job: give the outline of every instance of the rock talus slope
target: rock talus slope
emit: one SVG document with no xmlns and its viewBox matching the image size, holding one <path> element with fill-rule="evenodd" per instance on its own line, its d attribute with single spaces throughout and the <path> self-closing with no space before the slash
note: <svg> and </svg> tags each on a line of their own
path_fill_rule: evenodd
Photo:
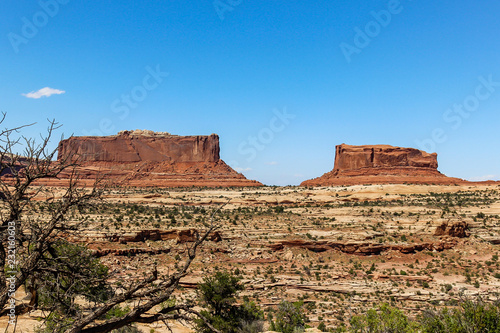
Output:
<svg viewBox="0 0 500 333">
<path fill-rule="evenodd" d="M 136 130 L 137 131 L 124 131 L 112 136 L 100 137 L 95 136 L 73 137 L 60 142 L 59 147 L 58 161 L 68 160 L 76 162 L 81 165 L 80 174 L 89 179 L 99 174 L 103 175 L 114 183 L 122 185 L 139 186 L 261 186 L 259 182 L 247 179 L 227 165 L 219 156 L 220 150 L 218 135 L 214 134 L 207 136 L 182 136 L 172 135 L 168 133 Z"/>
<path fill-rule="evenodd" d="M 438 171 L 437 153 L 431 154 L 417 149 L 397 147 L 386 145 L 367 145 L 355 146 L 343 144 L 336 146 L 334 169 L 320 177 L 304 181 L 301 186 L 310 186 L 347 185 L 370 184 L 399 183 L 430 184 L 457 184 L 466 182 L 461 179 L 448 177 Z"/>
</svg>

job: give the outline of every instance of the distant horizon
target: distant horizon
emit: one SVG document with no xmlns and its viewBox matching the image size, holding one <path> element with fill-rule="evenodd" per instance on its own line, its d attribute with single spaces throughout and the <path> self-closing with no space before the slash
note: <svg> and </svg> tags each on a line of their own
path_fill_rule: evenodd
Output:
<svg viewBox="0 0 500 333">
<path fill-rule="evenodd" d="M 491 0 L 480 3 L 443 1 L 435 3 L 423 3 L 410 0 L 270 3 L 211 1 L 138 3 L 134 1 L 83 3 L 74 1 L 44 0 L 29 3 L 5 0 L 0 15 L 0 62 L 6 65 L 0 68 L 0 110 L 8 114 L 2 126 L 9 127 L 36 122 L 22 133 L 29 137 L 36 137 L 45 130 L 47 117 L 64 124 L 57 134 L 108 135 L 132 128 L 140 128 L 182 135 L 201 135 L 216 133 L 221 137 L 221 159 L 248 178 L 268 184 L 286 185 L 317 177 L 332 169 L 335 145 L 344 142 L 354 145 L 382 143 L 400 147 L 410 147 L 439 154 L 439 170 L 446 175 L 469 180 L 500 179 L 500 138 L 498 131 L 500 116 L 500 45 L 496 42 L 500 29 L 500 2 Z"/>
<path fill-rule="evenodd" d="M 104 136 L 92 135 L 89 136 L 85 135 L 76 135 L 73 137 L 114 137 L 119 135 L 124 132 L 146 131 L 151 132 L 154 134 L 162 135 L 175 136 L 204 136 L 217 135 L 220 141 L 223 141 L 217 133 L 205 134 L 179 135 L 167 132 L 157 132 L 145 129 L 129 129 L 127 130 L 123 130 L 117 133 Z M 354 146 L 352 147 L 373 146 L 383 146 L 399 148 L 406 148 L 419 149 L 415 147 L 401 147 L 388 144 L 384 144 L 380 143 L 376 144 L 351 145 L 347 143 L 343 142 L 344 143 L 335 144 L 334 147 L 341 145 Z M 477 182 L 498 181 L 498 179 L 488 179 L 472 180 L 463 178 L 459 176 L 444 174 L 448 177 L 464 179 L 464 180 L 472 182 Z M 335 155 L 335 151 L 332 158 L 332 165 L 330 169 L 324 172 L 309 179 L 321 177 L 322 175 L 331 171 L 334 169 Z M 266 186 L 298 186 L 304 181 L 308 179 L 303 179 L 297 184 L 286 184 L 282 185 L 272 184 L 268 184 L 262 183 Z M 255 179 L 245 176 L 247 179 L 254 180 L 261 182 L 259 179 Z M 140 133 L 139 135 L 149 136 L 146 134 Z M 242 174 L 243 173 L 233 168 L 236 171 Z M 438 160 L 438 172 L 439 170 L 439 159 Z M 227 163 L 222 157 L 220 159 Z M 435 154 L 431 153 L 423 151 L 430 154 Z M 69 139 L 68 137 L 63 140 Z M 375 185 L 381 185 L 379 184 L 372 184 Z"/>
</svg>

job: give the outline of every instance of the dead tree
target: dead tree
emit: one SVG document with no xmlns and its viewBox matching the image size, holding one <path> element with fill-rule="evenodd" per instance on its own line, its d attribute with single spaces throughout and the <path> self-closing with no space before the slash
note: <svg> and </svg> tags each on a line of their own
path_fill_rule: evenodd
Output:
<svg viewBox="0 0 500 333">
<path fill-rule="evenodd" d="M 5 267 L 10 263 L 11 280 L 15 278 L 16 290 L 35 272 L 40 259 L 58 232 L 65 229 L 66 215 L 71 208 L 84 205 L 98 198 L 101 193 L 97 187 L 87 189 L 79 187 L 75 171 L 76 164 L 65 160 L 53 162 L 58 149 L 50 150 L 49 145 L 55 130 L 59 128 L 58 124 L 54 121 L 50 121 L 46 134 L 38 144 L 34 139 L 23 137 L 19 132 L 24 126 L 4 130 L 0 132 L 0 180 L 1 202 L 2 206 L 0 212 L 0 266 Z M 35 218 L 26 213 L 31 211 L 34 198 L 43 193 L 47 194 L 48 188 L 37 183 L 45 179 L 57 178 L 62 173 L 69 173 L 67 186 L 60 199 L 53 203 L 53 209 L 43 218 Z M 3 268 L 0 273 L 0 309 L 4 309 L 9 298 L 6 272 Z M 11 234 L 15 234 L 15 244 L 7 242 Z M 15 247 L 16 262 L 14 266 L 9 253 L 13 254 Z M 0 123 L 5 120 L 5 114 L 3 114 Z M 17 149 L 23 149 L 21 154 Z"/>
<path fill-rule="evenodd" d="M 172 320 L 190 321 L 195 317 L 202 318 L 214 332 L 218 332 L 194 309 L 192 304 L 175 304 L 165 307 L 158 306 L 171 299 L 182 278 L 186 276 L 200 246 L 217 227 L 214 223 L 215 210 L 206 231 L 196 234 L 196 241 L 187 249 L 184 263 L 173 273 L 161 275 L 155 267 L 152 271 L 128 284 L 124 280 L 119 291 L 102 276 L 93 276 L 91 270 L 85 270 L 75 266 L 71 258 L 60 252 L 64 246 L 74 246 L 67 242 L 68 236 L 77 232 L 79 224 L 66 218 L 71 210 L 91 205 L 100 199 L 103 189 L 98 180 L 91 188 L 80 186 L 77 161 L 70 156 L 53 161 L 58 149 L 50 150 L 49 146 L 54 133 L 59 127 L 55 121 L 50 121 L 47 132 L 39 144 L 33 139 L 23 137 L 20 133 L 24 126 L 4 130 L 0 132 L 0 262 L 0 315 L 7 315 L 12 284 L 17 289 L 26 284 L 32 298 L 28 306 L 36 306 L 40 288 L 55 288 L 59 291 L 53 295 L 55 303 L 53 310 L 59 307 L 65 308 L 59 323 L 56 318 L 51 330 L 55 332 L 80 332 L 93 333 L 106 332 L 136 323 L 166 322 Z M 77 284 L 97 284 L 105 290 L 111 291 L 104 298 L 94 298 L 91 303 L 75 306 L 69 300 L 76 295 Z M 44 179 L 57 179 L 62 174 L 67 181 L 62 194 L 43 184 Z M 51 207 L 42 214 L 34 214 L 36 198 L 44 195 Z M 116 306 L 133 305 L 127 313 L 105 320 L 104 316 Z M 59 276 L 66 276 L 72 283 L 62 286 L 53 283 L 61 283 Z M 12 266 L 11 249 L 14 244 L 16 261 Z M 82 250 L 75 255 L 88 257 L 90 252 Z M 16 307 L 16 316 L 28 309 Z M 20 147 L 25 147 L 21 154 L 17 151 Z M 15 241 L 11 244 L 13 228 Z M 4 113 L 0 120 L 0 125 L 5 119 Z M 54 276 L 54 280 L 40 278 Z"/>
</svg>

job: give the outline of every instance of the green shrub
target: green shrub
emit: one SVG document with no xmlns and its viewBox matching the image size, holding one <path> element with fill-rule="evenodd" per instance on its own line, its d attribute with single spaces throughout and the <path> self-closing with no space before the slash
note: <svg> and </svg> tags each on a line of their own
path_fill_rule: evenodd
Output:
<svg viewBox="0 0 500 333">
<path fill-rule="evenodd" d="M 351 326 L 347 331 L 355 333 L 469 333 L 500 333 L 500 301 L 492 304 L 484 302 L 481 298 L 474 300 L 464 300 L 459 303 L 457 308 L 446 308 L 438 310 L 434 309 L 425 311 L 414 321 L 409 320 L 407 316 L 400 311 L 384 303 L 375 308 L 368 310 L 366 314 L 352 317 L 350 321 Z M 343 327 L 339 327 L 338 331 L 343 329 Z"/>
<path fill-rule="evenodd" d="M 198 286 L 198 296 L 200 303 L 205 309 L 200 312 L 212 326 L 224 333 L 254 333 L 263 331 L 263 323 L 262 325 L 263 313 L 255 303 L 245 299 L 242 305 L 236 305 L 236 297 L 239 291 L 244 290 L 244 286 L 239 283 L 240 278 L 232 275 L 228 272 L 217 271 L 214 276 L 204 278 L 203 282 Z M 212 333 L 212 331 L 202 319 L 195 320 L 198 329 L 197 332 Z"/>
<path fill-rule="evenodd" d="M 36 286 L 38 294 L 38 306 L 44 309 L 54 309 L 62 314 L 66 314 L 73 311 L 79 306 L 74 302 L 78 296 L 82 296 L 87 300 L 91 302 L 102 302 L 107 300 L 113 293 L 109 286 L 106 285 L 105 280 L 108 275 L 108 268 L 100 263 L 99 259 L 94 257 L 91 252 L 84 247 L 79 245 L 70 243 L 64 240 L 57 240 L 52 244 L 47 252 L 44 256 L 41 264 L 43 273 L 36 279 L 29 282 Z"/>
<path fill-rule="evenodd" d="M 292 303 L 287 301 L 283 301 L 278 305 L 278 310 L 276 314 L 276 320 L 271 322 L 271 330 L 286 333 L 304 332 L 305 324 L 306 317 L 304 314 L 302 309 L 303 303 L 302 301 Z"/>
<path fill-rule="evenodd" d="M 460 303 L 459 307 L 455 309 L 429 310 L 424 312 L 419 318 L 422 328 L 422 332 L 427 333 L 484 333 L 500 333 L 500 303 L 490 304 L 486 303 L 480 298 L 476 300 L 465 300 Z"/>
<path fill-rule="evenodd" d="M 399 310 L 390 306 L 386 303 L 383 303 L 376 308 L 368 310 L 368 311 L 365 315 L 353 316 L 350 321 L 351 327 L 350 331 L 358 333 L 409 333 L 418 332 L 417 327 L 418 325 L 412 322 Z"/>
</svg>

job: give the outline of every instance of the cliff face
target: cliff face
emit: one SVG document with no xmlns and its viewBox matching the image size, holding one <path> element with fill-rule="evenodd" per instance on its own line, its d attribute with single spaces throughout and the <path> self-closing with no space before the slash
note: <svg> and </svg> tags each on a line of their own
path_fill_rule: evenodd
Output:
<svg viewBox="0 0 500 333">
<path fill-rule="evenodd" d="M 336 152 L 334 166 L 334 170 L 342 171 L 349 170 L 353 170 L 365 168 L 384 168 L 403 167 L 426 168 L 437 170 L 438 165 L 436 152 L 432 154 L 412 148 L 407 148 L 395 147 L 387 145 L 378 145 L 370 146 L 366 145 L 360 146 L 355 146 L 343 144 L 336 146 Z"/>
<path fill-rule="evenodd" d="M 60 142 L 59 147 L 58 161 L 76 161 L 80 166 L 80 175 L 88 179 L 93 179 L 99 175 L 105 175 L 106 179 L 115 184 L 137 186 L 261 186 L 261 183 L 246 179 L 242 174 L 238 173 L 220 159 L 219 137 L 215 133 L 208 136 L 179 136 L 166 133 L 136 130 L 121 132 L 117 135 L 105 137 L 73 137 Z"/>
<path fill-rule="evenodd" d="M 460 179 L 448 177 L 440 173 L 437 169 L 438 165 L 436 152 L 431 154 L 414 148 L 408 148 L 396 147 L 388 145 L 366 145 L 356 146 L 341 144 L 336 147 L 335 161 L 333 170 L 320 177 L 302 182 L 302 186 L 354 185 L 363 184 L 404 183 L 429 184 L 451 184 L 465 182 Z"/>
<path fill-rule="evenodd" d="M 135 163 L 144 161 L 153 162 L 203 162 L 214 163 L 220 161 L 219 152 L 219 137 L 215 133 L 208 136 L 177 136 L 166 134 L 155 135 L 139 134 L 140 132 L 125 131 L 116 136 L 102 137 L 73 137 L 60 142 L 58 160 L 70 158 L 71 160 L 83 162 Z"/>
</svg>

